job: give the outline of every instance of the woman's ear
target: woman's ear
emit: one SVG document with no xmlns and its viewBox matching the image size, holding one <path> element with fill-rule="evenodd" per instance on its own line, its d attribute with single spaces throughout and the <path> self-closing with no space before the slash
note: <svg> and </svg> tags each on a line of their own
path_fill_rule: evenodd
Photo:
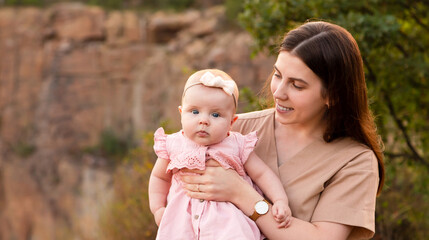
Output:
<svg viewBox="0 0 429 240">
<path fill-rule="evenodd" d="M 327 108 L 329 109 L 334 103 L 332 103 L 331 104 L 330 99 L 327 89 L 323 87 L 322 90 L 321 94 L 322 98 L 324 101 Z"/>
<path fill-rule="evenodd" d="M 178 109 L 181 114 L 182 112 L 182 106 L 178 106 Z"/>
<path fill-rule="evenodd" d="M 328 110 L 331 106 L 328 96 L 327 98 L 326 96 L 325 100 L 325 104 L 327 107 Z"/>
</svg>

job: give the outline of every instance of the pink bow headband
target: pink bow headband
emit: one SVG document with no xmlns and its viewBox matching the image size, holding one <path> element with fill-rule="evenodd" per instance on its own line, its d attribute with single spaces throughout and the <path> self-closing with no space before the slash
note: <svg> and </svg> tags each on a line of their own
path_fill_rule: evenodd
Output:
<svg viewBox="0 0 429 240">
<path fill-rule="evenodd" d="M 225 80 L 220 76 L 216 76 L 207 70 L 201 77 L 198 81 L 190 84 L 185 87 L 183 94 L 183 97 L 187 89 L 191 87 L 196 85 L 201 84 L 208 87 L 212 87 L 221 88 L 224 92 L 233 97 L 235 106 L 237 107 L 238 89 L 234 81 L 232 80 Z M 236 97 L 234 93 L 234 92 L 236 92 Z"/>
</svg>

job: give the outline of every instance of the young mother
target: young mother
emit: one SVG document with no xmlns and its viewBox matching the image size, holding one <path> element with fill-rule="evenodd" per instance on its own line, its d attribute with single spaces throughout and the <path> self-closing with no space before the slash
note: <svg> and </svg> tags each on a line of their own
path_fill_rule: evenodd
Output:
<svg viewBox="0 0 429 240">
<path fill-rule="evenodd" d="M 272 214 L 266 214 L 268 208 L 261 195 L 245 182 L 233 170 L 225 170 L 212 161 L 207 169 L 198 176 L 184 176 L 182 180 L 187 183 L 185 187 L 191 197 L 202 199 L 232 202 L 248 216 L 259 216 L 255 222 L 268 239 L 363 239 L 373 237 L 375 226 L 375 208 L 376 196 L 383 186 L 384 176 L 383 156 L 373 117 L 369 109 L 362 60 L 357 44 L 351 34 L 340 26 L 324 22 L 309 22 L 287 33 L 283 39 L 270 82 L 270 88 L 275 104 L 274 108 L 240 115 L 234 126 L 234 130 L 246 134 L 251 131 L 258 131 L 259 141 L 255 151 L 279 176 L 289 197 L 290 206 L 294 217 L 290 228 L 278 228 Z"/>
</svg>

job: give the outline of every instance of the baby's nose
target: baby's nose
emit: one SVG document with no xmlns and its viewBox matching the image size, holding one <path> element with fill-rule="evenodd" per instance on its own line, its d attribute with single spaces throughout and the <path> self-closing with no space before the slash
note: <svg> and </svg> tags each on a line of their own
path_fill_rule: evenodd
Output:
<svg viewBox="0 0 429 240">
<path fill-rule="evenodd" d="M 209 125 L 209 121 L 207 117 L 202 116 L 199 121 L 199 124 L 208 125 Z"/>
</svg>

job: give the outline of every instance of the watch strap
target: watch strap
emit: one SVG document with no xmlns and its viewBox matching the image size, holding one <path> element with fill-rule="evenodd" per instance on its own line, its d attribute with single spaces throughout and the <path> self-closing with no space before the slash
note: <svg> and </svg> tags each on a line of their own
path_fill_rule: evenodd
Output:
<svg viewBox="0 0 429 240">
<path fill-rule="evenodd" d="M 254 221 L 255 221 L 261 216 L 266 214 L 267 213 L 261 214 L 259 214 L 256 210 L 255 208 L 254 211 L 252 215 L 248 217 L 251 219 Z M 269 207 L 269 203 L 266 199 L 262 199 L 264 200 L 261 200 L 255 203 L 255 206 L 258 202 L 262 201 L 266 202 L 268 205 Z"/>
</svg>

